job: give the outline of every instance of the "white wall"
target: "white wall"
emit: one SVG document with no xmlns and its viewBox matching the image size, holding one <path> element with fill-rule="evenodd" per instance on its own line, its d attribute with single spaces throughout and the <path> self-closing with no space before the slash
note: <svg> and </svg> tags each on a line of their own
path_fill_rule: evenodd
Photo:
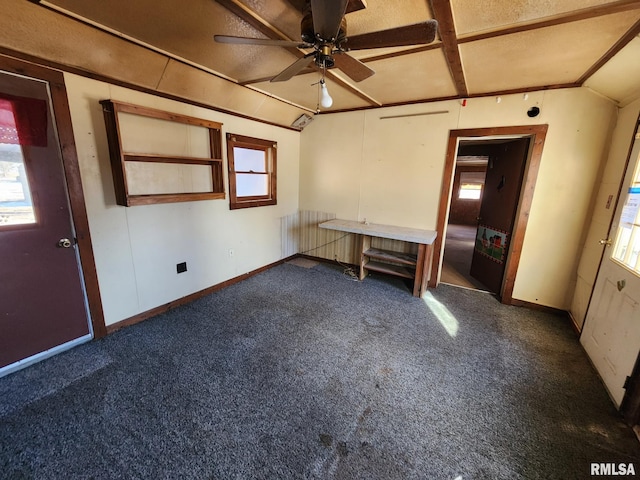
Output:
<svg viewBox="0 0 640 480">
<path fill-rule="evenodd" d="M 567 310 L 570 304 L 576 280 L 576 268 L 583 241 L 583 231 L 591 206 L 594 186 L 605 152 L 616 111 L 614 103 L 584 88 L 530 92 L 526 100 L 522 94 L 503 96 L 499 103 L 495 97 L 469 99 L 465 107 L 458 100 L 320 116 L 302 132 L 300 175 L 300 209 L 334 213 L 340 218 L 420 228 L 435 229 L 449 130 L 453 129 L 540 124 L 549 125 L 513 295 L 516 299 Z M 541 108 L 541 114 L 534 119 L 526 115 L 527 110 L 535 105 Z M 435 114 L 386 119 L 379 117 L 420 114 L 429 112 L 447 112 Z"/>
<path fill-rule="evenodd" d="M 281 259 L 281 237 L 280 218 L 298 211 L 299 153 L 300 133 L 149 95 L 71 74 L 65 74 L 65 78 L 75 137 L 106 324 L 109 325 L 271 263 Z M 277 161 L 278 205 L 230 211 L 228 199 L 129 207 L 116 206 L 102 108 L 98 102 L 103 99 L 112 99 L 207 119 L 223 123 L 223 135 L 228 132 L 272 140 L 278 143 Z M 176 263 L 187 261 L 188 272 L 176 274 Z M 225 191 L 229 188 L 226 179 L 226 145 L 223 140 L 223 157 L 225 161 Z"/>
<path fill-rule="evenodd" d="M 616 111 L 615 105 L 585 88 L 530 93 L 526 102 L 521 95 L 503 96 L 499 104 L 494 97 L 468 100 L 464 108 L 459 100 L 319 116 L 301 134 L 284 129 L 145 94 L 70 74 L 65 74 L 106 322 L 111 324 L 281 259 L 281 218 L 303 210 L 329 212 L 342 218 L 423 228 L 435 228 L 449 129 L 547 123 L 549 127 L 514 293 L 516 299 L 564 309 L 573 308 L 577 263 L 585 241 L 584 226 L 592 207 L 592 197 Z M 228 199 L 132 207 L 116 206 L 103 118 L 99 100 L 109 98 L 222 122 L 224 131 L 278 141 L 278 206 L 229 211 Z M 542 114 L 531 120 L 525 113 L 531 105 L 539 105 Z M 630 120 L 638 109 L 635 103 L 620 114 Z M 188 272 L 176 275 L 175 264 L 186 260 Z M 411 115 L 427 112 L 447 112 L 434 114 L 385 119 L 380 116 Z M 591 267 L 583 259 L 581 269 Z"/>
<path fill-rule="evenodd" d="M 586 239 L 582 250 L 577 273 L 577 283 L 571 304 L 570 312 L 577 326 L 581 328 L 584 322 L 589 301 L 603 253 L 612 253 L 600 244 L 598 240 L 608 238 L 610 224 L 615 208 L 615 200 L 619 194 L 620 183 L 625 172 L 625 166 L 634 137 L 638 116 L 640 112 L 640 98 L 620 110 L 612 137 L 611 145 L 606 163 L 594 192 L 597 193 L 592 214 L 586 235 Z M 607 209 L 609 196 L 613 199 Z"/>
</svg>

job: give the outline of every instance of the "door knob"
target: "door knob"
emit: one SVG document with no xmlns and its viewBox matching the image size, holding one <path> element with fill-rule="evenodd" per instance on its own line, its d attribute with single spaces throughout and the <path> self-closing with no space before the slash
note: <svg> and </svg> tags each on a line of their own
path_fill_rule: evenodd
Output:
<svg viewBox="0 0 640 480">
<path fill-rule="evenodd" d="M 598 240 L 600 245 L 611 246 L 612 244 L 612 240 L 609 238 L 605 239 Z"/>
<path fill-rule="evenodd" d="M 57 246 L 60 248 L 70 248 L 72 245 L 72 243 L 70 239 L 66 238 L 63 238 L 59 240 Z"/>
</svg>

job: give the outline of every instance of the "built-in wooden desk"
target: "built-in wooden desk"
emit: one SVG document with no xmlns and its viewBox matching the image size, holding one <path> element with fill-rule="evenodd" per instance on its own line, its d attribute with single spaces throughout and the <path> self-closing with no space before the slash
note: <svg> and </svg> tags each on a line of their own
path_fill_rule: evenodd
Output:
<svg viewBox="0 0 640 480">
<path fill-rule="evenodd" d="M 436 231 L 386 225 L 363 223 L 355 221 L 335 219 L 319 224 L 320 228 L 342 231 L 361 235 L 360 281 L 368 275 L 368 270 L 389 274 L 414 280 L 413 296 L 421 296 L 425 292 L 429 278 L 433 253 L 433 243 L 438 235 Z M 371 247 L 371 237 L 377 237 L 410 242 L 418 244 L 418 254 L 416 255 L 377 249 Z"/>
</svg>

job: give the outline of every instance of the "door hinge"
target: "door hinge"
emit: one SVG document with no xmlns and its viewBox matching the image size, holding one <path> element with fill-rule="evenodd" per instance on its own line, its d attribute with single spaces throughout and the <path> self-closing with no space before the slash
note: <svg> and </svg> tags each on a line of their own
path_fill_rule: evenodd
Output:
<svg viewBox="0 0 640 480">
<path fill-rule="evenodd" d="M 623 385 L 623 389 L 628 389 L 631 383 L 632 378 L 629 376 L 627 376 L 625 380 Z"/>
</svg>

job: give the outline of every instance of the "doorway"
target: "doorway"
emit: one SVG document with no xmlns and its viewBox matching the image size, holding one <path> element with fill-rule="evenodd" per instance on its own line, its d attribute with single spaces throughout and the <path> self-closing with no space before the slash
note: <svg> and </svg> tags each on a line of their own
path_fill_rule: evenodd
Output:
<svg viewBox="0 0 640 480">
<path fill-rule="evenodd" d="M 450 211 L 447 225 L 441 278 L 441 282 L 461 287 L 480 290 L 489 291 L 488 287 L 471 275 L 471 265 L 476 237 L 486 173 L 489 160 L 489 153 L 481 144 L 472 150 L 461 143 L 457 153 L 454 174 L 454 179 L 450 204 Z"/>
<path fill-rule="evenodd" d="M 63 77 L 61 73 L 0 55 L 0 259 L 0 332 L 0 376 L 4 375 L 85 341 L 106 334 L 104 324 L 77 162 Z"/>
<path fill-rule="evenodd" d="M 461 286 L 494 292 L 504 303 L 513 304 L 512 294 L 534 189 L 548 125 L 529 126 L 455 130 L 450 132 L 440 203 L 437 231 L 445 235 L 439 235 L 434 245 L 434 259 L 429 286 L 434 287 L 450 273 L 451 261 L 445 260 L 446 244 L 452 240 L 450 251 L 465 249 L 464 271 L 458 275 L 465 277 L 467 284 Z M 481 197 L 476 204 L 477 210 L 471 210 L 461 217 L 459 212 L 454 211 L 455 203 L 454 196 L 460 196 L 464 171 L 467 171 L 465 190 L 481 189 Z M 502 211 L 503 205 L 511 208 L 509 212 Z M 505 202 L 504 195 L 509 190 L 509 200 Z M 460 227 L 460 217 L 467 225 Z M 504 170 L 515 166 L 517 170 Z M 453 227 L 450 232 L 448 227 L 450 223 Z M 514 163 L 510 158 L 518 158 Z M 481 179 L 483 170 L 486 176 Z M 473 170 L 470 163 L 475 163 Z"/>
</svg>

